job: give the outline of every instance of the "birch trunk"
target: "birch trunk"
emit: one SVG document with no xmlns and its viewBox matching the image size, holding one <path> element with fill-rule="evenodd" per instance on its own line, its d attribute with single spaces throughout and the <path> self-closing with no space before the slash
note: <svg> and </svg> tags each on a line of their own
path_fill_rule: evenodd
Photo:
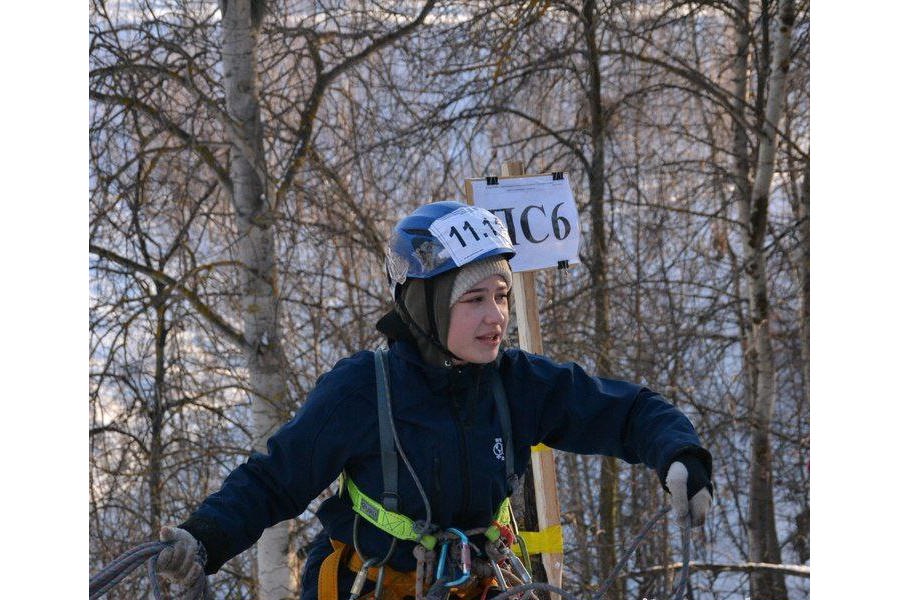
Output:
<svg viewBox="0 0 900 600">
<path fill-rule="evenodd" d="M 752 379 L 751 394 L 751 456 L 749 526 L 750 561 L 780 564 L 781 558 L 775 523 L 770 430 L 775 404 L 775 363 L 772 344 L 766 270 L 767 266 L 765 243 L 768 222 L 769 196 L 773 177 L 776 142 L 776 127 L 782 114 L 785 95 L 785 82 L 790 53 L 790 40 L 794 15 L 793 3 L 789 0 L 780 3 L 778 34 L 775 39 L 773 62 L 769 77 L 765 112 L 759 132 L 756 172 L 752 189 L 739 195 L 740 218 L 743 225 L 742 240 L 746 286 L 749 297 L 750 325 L 746 363 Z M 786 598 L 784 575 L 776 572 L 752 572 L 750 578 L 751 597 L 755 600 Z M 738 64 L 736 68 L 737 102 L 742 101 L 746 91 L 746 45 L 748 41 L 749 11 L 746 1 L 739 2 Z M 737 169 L 740 176 L 743 165 Z"/>
<path fill-rule="evenodd" d="M 277 315 L 278 283 L 274 252 L 273 215 L 270 208 L 262 140 L 262 129 L 256 76 L 258 28 L 262 12 L 262 1 L 230 0 L 222 3 L 223 57 L 226 107 L 231 123 L 225 125 L 231 140 L 231 173 L 234 189 L 233 200 L 238 234 L 237 251 L 241 265 L 241 290 L 247 365 L 252 397 L 253 451 L 265 452 L 265 442 L 281 423 L 285 414 L 286 384 L 285 366 Z M 258 598 L 262 600 L 279 600 L 297 597 L 297 583 L 288 562 L 289 524 L 285 521 L 265 531 L 257 544 Z"/>
</svg>

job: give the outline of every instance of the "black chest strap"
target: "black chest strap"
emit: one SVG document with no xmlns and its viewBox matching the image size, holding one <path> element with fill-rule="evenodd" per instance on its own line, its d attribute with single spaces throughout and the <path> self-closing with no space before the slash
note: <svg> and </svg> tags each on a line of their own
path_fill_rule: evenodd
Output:
<svg viewBox="0 0 900 600">
<path fill-rule="evenodd" d="M 378 409 L 380 448 L 383 477 L 383 492 L 381 501 L 383 506 L 388 510 L 394 512 L 398 511 L 399 498 L 398 493 L 398 463 L 393 434 L 394 429 L 391 411 L 390 382 L 388 371 L 388 361 L 387 352 L 382 348 L 378 348 L 375 352 L 376 359 L 375 364 L 378 399 Z"/>
</svg>

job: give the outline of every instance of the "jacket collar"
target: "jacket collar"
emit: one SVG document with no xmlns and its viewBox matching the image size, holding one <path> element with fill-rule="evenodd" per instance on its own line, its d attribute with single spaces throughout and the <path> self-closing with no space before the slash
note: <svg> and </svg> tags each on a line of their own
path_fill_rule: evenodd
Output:
<svg viewBox="0 0 900 600">
<path fill-rule="evenodd" d="M 499 360 L 486 364 L 468 364 L 450 367 L 440 367 L 428 364 L 421 357 L 415 344 L 404 340 L 397 340 L 390 343 L 391 360 L 400 360 L 405 364 L 405 368 L 419 371 L 425 381 L 428 388 L 434 395 L 430 398 L 416 398 L 403 394 L 398 394 L 397 397 L 406 397 L 406 402 L 401 402 L 399 406 L 418 404 L 422 402 L 448 402 L 453 396 L 465 397 L 466 391 L 477 385 L 484 386 L 490 381 L 491 372 L 497 368 Z"/>
<path fill-rule="evenodd" d="M 423 359 L 415 337 L 407 325 L 395 310 L 391 310 L 378 321 L 376 329 L 387 336 L 392 357 L 403 361 L 411 367 L 421 371 L 430 389 L 435 392 L 442 393 L 449 389 L 454 390 L 464 390 L 486 380 L 492 370 L 498 368 L 503 352 L 498 353 L 496 360 L 487 364 L 467 364 L 449 367 L 430 364 Z"/>
</svg>

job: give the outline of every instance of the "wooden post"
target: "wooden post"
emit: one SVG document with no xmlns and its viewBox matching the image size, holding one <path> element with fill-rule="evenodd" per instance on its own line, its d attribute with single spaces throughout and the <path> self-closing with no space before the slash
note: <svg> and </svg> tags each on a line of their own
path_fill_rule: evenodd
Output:
<svg viewBox="0 0 900 600">
<path fill-rule="evenodd" d="M 557 490 L 557 481 L 553 449 L 544 446 L 532 448 L 531 459 L 539 530 L 543 532 L 552 527 L 560 527 L 560 511 Z M 513 273 L 513 293 L 520 349 L 542 355 L 543 349 L 535 284 L 535 271 Z M 562 568 L 563 554 L 541 554 L 549 583 L 558 587 L 562 586 Z M 524 164 L 520 161 L 506 161 L 501 168 L 501 176 L 524 175 Z"/>
<path fill-rule="evenodd" d="M 537 516 L 537 528 L 541 533 L 560 527 L 560 513 L 557 490 L 557 481 L 553 449 L 543 446 L 532 447 L 531 461 L 534 486 L 534 504 Z M 543 352 L 538 309 L 535 287 L 535 271 L 512 273 L 512 292 L 518 331 L 519 347 L 523 350 L 538 354 Z M 563 557 L 562 553 L 546 553 L 541 553 L 542 562 L 547 578 L 547 583 L 561 588 Z M 501 176 L 525 175 L 522 161 L 507 161 L 502 164 Z M 468 203 L 472 205 L 471 186 L 466 185 Z M 558 594 L 550 594 L 551 600 L 558 600 Z M 535 525 L 525 523 L 527 528 Z"/>
</svg>

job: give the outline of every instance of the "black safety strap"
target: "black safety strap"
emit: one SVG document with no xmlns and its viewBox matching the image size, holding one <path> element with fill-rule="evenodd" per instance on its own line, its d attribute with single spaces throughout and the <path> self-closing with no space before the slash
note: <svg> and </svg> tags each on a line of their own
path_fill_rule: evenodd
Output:
<svg viewBox="0 0 900 600">
<path fill-rule="evenodd" d="M 503 383 L 498 370 L 493 370 L 492 387 L 495 403 L 500 421 L 502 434 L 504 441 L 506 474 L 508 483 L 510 487 L 510 494 L 515 490 L 518 484 L 518 478 L 515 473 L 514 454 L 514 449 L 512 437 L 512 431 L 510 414 L 508 402 Z"/>
<path fill-rule="evenodd" d="M 389 403 L 391 402 L 387 352 L 383 348 L 379 348 L 375 351 L 376 365 L 376 379 L 378 398 L 379 433 L 383 480 L 382 504 L 388 511 L 398 512 L 398 461 L 393 438 Z"/>
</svg>

